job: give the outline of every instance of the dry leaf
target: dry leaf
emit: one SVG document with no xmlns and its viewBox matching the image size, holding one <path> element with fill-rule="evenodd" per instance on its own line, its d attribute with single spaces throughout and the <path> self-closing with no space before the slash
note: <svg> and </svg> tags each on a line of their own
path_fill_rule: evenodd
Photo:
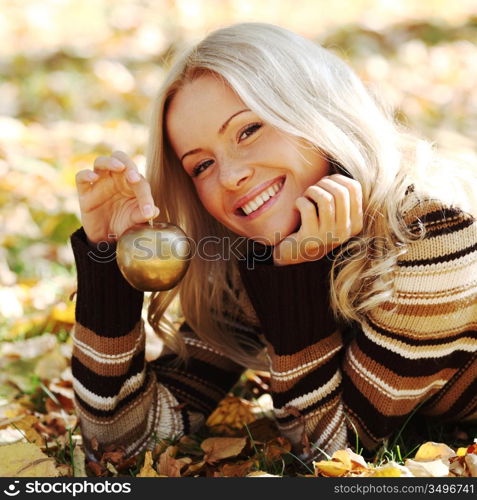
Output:
<svg viewBox="0 0 477 500">
<path fill-rule="evenodd" d="M 272 440 L 267 442 L 264 447 L 264 457 L 267 462 L 272 463 L 280 458 L 281 456 L 286 454 L 291 451 L 292 447 L 291 443 L 285 438 L 280 436 Z"/>
<path fill-rule="evenodd" d="M 328 460 L 317 462 L 313 461 L 313 465 L 315 469 L 315 475 L 322 475 L 328 477 L 340 477 L 344 476 L 348 473 L 350 469 L 346 465 L 339 461 Z"/>
<path fill-rule="evenodd" d="M 245 424 L 249 424 L 255 420 L 257 420 L 253 412 L 253 405 L 249 402 L 241 398 L 233 396 L 228 396 L 222 399 L 216 409 L 211 413 L 206 422 L 206 426 L 213 427 L 215 431 L 222 433 L 229 434 L 234 432 L 234 430 L 243 428 Z"/>
<path fill-rule="evenodd" d="M 190 464 L 193 461 L 188 457 L 177 459 L 174 458 L 177 452 L 177 446 L 169 446 L 161 455 L 159 459 L 159 464 L 158 469 L 160 474 L 169 477 L 181 477 L 181 469 L 186 465 Z"/>
<path fill-rule="evenodd" d="M 184 476 L 188 476 L 200 471 L 204 467 L 205 463 L 205 461 L 203 460 L 194 464 L 190 464 L 184 472 L 183 474 Z"/>
<path fill-rule="evenodd" d="M 467 454 L 464 459 L 468 469 L 471 476 L 472 477 L 477 477 L 477 454 Z"/>
<path fill-rule="evenodd" d="M 446 477 L 449 473 L 449 466 L 444 463 L 441 459 L 431 461 L 423 462 L 416 461 L 408 458 L 405 462 L 405 465 L 411 472 L 415 477 Z"/>
<path fill-rule="evenodd" d="M 220 460 L 238 455 L 243 449 L 246 443 L 246 437 L 234 438 L 216 438 L 212 437 L 205 440 L 201 443 L 201 448 L 206 452 L 204 458 L 207 463 L 213 463 Z"/>
<path fill-rule="evenodd" d="M 74 477 L 87 477 L 85 466 L 85 455 L 82 449 L 77 445 L 76 445 L 73 452 L 74 475 Z"/>
<path fill-rule="evenodd" d="M 257 463 L 257 461 L 253 459 L 246 460 L 248 461 L 229 464 L 223 464 L 220 470 L 223 476 L 228 477 L 245 477 L 252 467 L 254 467 Z"/>
<path fill-rule="evenodd" d="M 456 455 L 453 449 L 443 443 L 427 442 L 421 445 L 416 454 L 414 460 L 417 461 L 432 461 L 436 460 L 441 459 L 448 463 L 449 458 Z"/>
<path fill-rule="evenodd" d="M 248 474 L 247 475 L 246 477 L 281 477 L 281 476 L 270 474 L 266 472 L 262 471 L 258 470 L 260 471 L 255 471 Z"/>
<path fill-rule="evenodd" d="M 35 427 L 39 422 L 38 418 L 33 415 L 26 415 L 20 420 L 15 422 L 12 426 L 20 431 L 25 439 L 30 443 L 37 445 L 41 447 L 44 446 L 44 440 L 42 436 L 38 433 Z"/>
<path fill-rule="evenodd" d="M 0 477 L 58 477 L 59 473 L 55 466 L 55 461 L 43 453 L 39 447 L 33 444 L 27 443 L 17 443 L 0 446 Z"/>
<path fill-rule="evenodd" d="M 152 460 L 152 455 L 151 451 L 146 451 L 145 456 L 144 463 L 139 473 L 136 477 L 158 477 L 158 473 L 156 471 L 153 467 Z"/>
</svg>

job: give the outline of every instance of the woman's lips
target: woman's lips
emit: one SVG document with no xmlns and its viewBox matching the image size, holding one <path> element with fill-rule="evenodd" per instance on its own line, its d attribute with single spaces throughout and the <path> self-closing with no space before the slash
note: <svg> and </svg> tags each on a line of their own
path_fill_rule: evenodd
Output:
<svg viewBox="0 0 477 500">
<path fill-rule="evenodd" d="M 256 210 L 247 215 L 244 214 L 240 208 L 239 210 L 238 216 L 247 220 L 252 220 L 259 216 L 274 204 L 278 199 L 282 192 L 286 182 L 286 175 L 283 179 L 283 182 L 279 191 L 275 195 L 270 198 Z"/>
</svg>

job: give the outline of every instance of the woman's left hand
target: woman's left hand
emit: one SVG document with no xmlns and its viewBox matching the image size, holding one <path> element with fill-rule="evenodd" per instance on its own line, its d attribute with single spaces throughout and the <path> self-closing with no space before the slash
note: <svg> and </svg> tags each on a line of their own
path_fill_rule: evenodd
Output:
<svg viewBox="0 0 477 500">
<path fill-rule="evenodd" d="M 301 218 L 301 225 L 298 231 L 289 235 L 276 246 L 273 251 L 274 265 L 282 266 L 321 259 L 334 248 L 342 244 L 362 231 L 363 225 L 362 192 L 361 185 L 355 180 L 340 174 L 336 174 L 322 178 L 318 183 L 307 188 L 303 195 L 296 200 L 296 205 L 300 212 Z"/>
</svg>

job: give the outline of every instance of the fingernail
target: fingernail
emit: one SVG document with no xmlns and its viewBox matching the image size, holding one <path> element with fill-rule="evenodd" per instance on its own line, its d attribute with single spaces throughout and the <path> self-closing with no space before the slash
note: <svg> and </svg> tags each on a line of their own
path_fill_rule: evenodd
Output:
<svg viewBox="0 0 477 500">
<path fill-rule="evenodd" d="M 111 165 L 115 168 L 120 168 L 124 167 L 124 164 L 115 158 L 112 158 Z"/>
<path fill-rule="evenodd" d="M 127 174 L 129 180 L 134 182 L 140 180 L 140 176 L 138 174 L 135 170 L 129 170 Z"/>
<path fill-rule="evenodd" d="M 98 177 L 99 176 L 95 173 L 91 172 L 87 174 L 87 178 L 89 181 L 93 181 L 97 179 Z"/>
<path fill-rule="evenodd" d="M 143 212 L 145 217 L 151 217 L 153 214 L 153 210 L 150 204 L 143 206 Z"/>
</svg>

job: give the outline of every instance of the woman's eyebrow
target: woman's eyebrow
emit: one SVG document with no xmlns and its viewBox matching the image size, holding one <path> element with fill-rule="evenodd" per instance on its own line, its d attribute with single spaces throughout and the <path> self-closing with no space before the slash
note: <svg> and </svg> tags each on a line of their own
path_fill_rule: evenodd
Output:
<svg viewBox="0 0 477 500">
<path fill-rule="evenodd" d="M 241 110 L 240 110 L 231 115 L 222 125 L 218 131 L 218 134 L 222 136 L 231 120 L 236 116 L 244 112 L 250 111 L 250 109 L 246 108 Z M 185 157 L 189 155 L 197 153 L 202 151 L 202 149 L 201 148 L 197 148 L 187 152 L 181 157 L 180 161 L 182 162 Z"/>
</svg>

